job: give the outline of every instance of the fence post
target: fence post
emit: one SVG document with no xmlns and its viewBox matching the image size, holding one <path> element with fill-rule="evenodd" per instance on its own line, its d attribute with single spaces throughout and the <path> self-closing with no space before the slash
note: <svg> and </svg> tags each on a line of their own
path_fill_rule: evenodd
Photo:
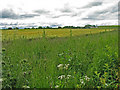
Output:
<svg viewBox="0 0 120 90">
<path fill-rule="evenodd" d="M 72 30 L 70 28 L 70 37 L 72 37 Z"/>
<path fill-rule="evenodd" d="M 105 31 L 106 33 L 106 28 Z"/>
<path fill-rule="evenodd" d="M 45 29 L 43 29 L 43 38 L 47 37 L 46 36 Z"/>
<path fill-rule="evenodd" d="M 91 31 L 90 30 L 90 35 L 92 35 Z"/>
</svg>

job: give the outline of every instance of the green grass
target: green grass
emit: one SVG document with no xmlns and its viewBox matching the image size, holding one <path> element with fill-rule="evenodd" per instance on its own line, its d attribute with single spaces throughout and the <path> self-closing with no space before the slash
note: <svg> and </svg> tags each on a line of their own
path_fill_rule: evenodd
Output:
<svg viewBox="0 0 120 90">
<path fill-rule="evenodd" d="M 3 56 L 2 64 L 3 72 L 3 88 L 13 88 L 11 87 L 20 88 L 29 88 L 27 87 L 34 88 L 56 88 L 54 87 L 63 88 L 116 88 L 118 85 L 117 81 L 118 77 L 118 67 L 117 69 L 118 61 L 118 36 L 117 31 L 112 31 L 110 32 L 106 32 L 95 34 L 85 35 L 81 36 L 77 36 L 75 37 L 71 35 L 71 37 L 63 37 L 49 38 L 27 39 L 20 39 L 12 41 L 4 41 L 3 44 L 2 54 Z"/>
</svg>

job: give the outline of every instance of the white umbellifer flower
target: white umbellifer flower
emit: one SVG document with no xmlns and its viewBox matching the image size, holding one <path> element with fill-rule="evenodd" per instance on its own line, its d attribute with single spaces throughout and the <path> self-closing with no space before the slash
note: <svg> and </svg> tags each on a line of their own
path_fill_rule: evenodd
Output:
<svg viewBox="0 0 120 90">
<path fill-rule="evenodd" d="M 80 82 L 83 84 L 85 84 L 83 79 L 80 79 Z"/>
<path fill-rule="evenodd" d="M 65 75 L 61 75 L 63 79 L 64 77 L 65 79 Z"/>
<path fill-rule="evenodd" d="M 64 68 L 67 69 L 69 68 L 67 67 L 71 64 L 65 64 Z"/>
<path fill-rule="evenodd" d="M 89 77 L 85 76 L 85 80 L 89 81 L 91 79 Z"/>
<path fill-rule="evenodd" d="M 23 86 L 23 88 L 31 88 L 28 86 Z"/>
<path fill-rule="evenodd" d="M 65 75 L 62 75 L 58 77 L 58 79 L 62 79 L 65 78 Z"/>
<path fill-rule="evenodd" d="M 60 86 L 56 85 L 55 88 L 58 88 Z"/>
<path fill-rule="evenodd" d="M 72 75 L 67 75 L 67 79 L 69 79 L 71 76 Z"/>
<path fill-rule="evenodd" d="M 66 64 L 66 68 L 67 67 L 71 64 Z"/>
<path fill-rule="evenodd" d="M 58 68 L 63 67 L 63 64 L 60 64 L 57 66 Z"/>
<path fill-rule="evenodd" d="M 71 77 L 71 75 L 66 75 L 69 77 Z"/>
<path fill-rule="evenodd" d="M 4 79 L 0 78 L 0 82 L 4 81 L 2 80 Z"/>
</svg>

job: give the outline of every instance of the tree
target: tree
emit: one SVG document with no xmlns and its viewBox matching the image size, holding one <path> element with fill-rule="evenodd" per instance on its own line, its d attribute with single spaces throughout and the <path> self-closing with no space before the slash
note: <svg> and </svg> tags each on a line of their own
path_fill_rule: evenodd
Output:
<svg viewBox="0 0 120 90">
<path fill-rule="evenodd" d="M 90 24 L 86 25 L 85 24 L 85 28 L 95 28 L 97 26 L 93 25 L 88 25 Z"/>
<path fill-rule="evenodd" d="M 58 26 L 59 29 L 63 27 Z"/>
<path fill-rule="evenodd" d="M 84 28 L 90 28 L 92 26 L 88 24 L 84 26 L 86 27 Z"/>
<path fill-rule="evenodd" d="M 16 29 L 20 29 L 17 27 L 13 28 Z"/>
<path fill-rule="evenodd" d="M 47 26 L 46 29 L 50 29 L 52 27 Z"/>
<path fill-rule="evenodd" d="M 32 29 L 35 29 L 33 26 Z"/>
<path fill-rule="evenodd" d="M 39 26 L 38 29 L 42 29 L 42 26 Z"/>
<path fill-rule="evenodd" d="M 26 29 L 31 29 L 29 28 L 23 28 Z"/>
<path fill-rule="evenodd" d="M 8 27 L 8 30 L 12 30 L 12 27 Z"/>
</svg>

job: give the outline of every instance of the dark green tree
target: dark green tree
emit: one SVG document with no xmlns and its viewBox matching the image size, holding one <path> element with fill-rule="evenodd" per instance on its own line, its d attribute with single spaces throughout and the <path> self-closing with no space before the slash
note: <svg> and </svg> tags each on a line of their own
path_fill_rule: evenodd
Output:
<svg viewBox="0 0 120 90">
<path fill-rule="evenodd" d="M 42 26 L 39 26 L 38 29 L 42 29 Z"/>
<path fill-rule="evenodd" d="M 12 30 L 12 27 L 8 27 L 8 30 Z"/>
</svg>

